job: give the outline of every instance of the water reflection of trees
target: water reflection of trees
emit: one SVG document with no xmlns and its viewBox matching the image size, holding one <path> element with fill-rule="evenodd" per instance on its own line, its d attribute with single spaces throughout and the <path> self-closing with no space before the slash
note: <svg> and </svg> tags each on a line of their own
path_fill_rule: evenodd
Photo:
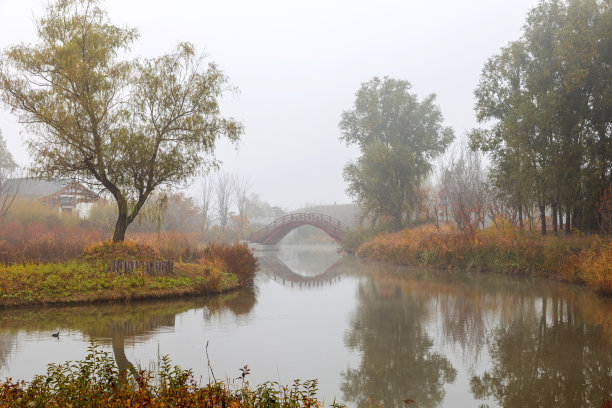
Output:
<svg viewBox="0 0 612 408">
<path fill-rule="evenodd" d="M 406 398 L 414 399 L 419 406 L 437 406 L 444 396 L 443 384 L 454 381 L 455 371 L 443 354 L 432 351 L 432 337 L 445 350 L 459 350 L 463 355 L 467 373 L 472 376 L 471 391 L 476 399 L 495 398 L 504 407 L 554 406 L 563 407 L 596 406 L 612 387 L 611 324 L 612 299 L 599 297 L 578 287 L 534 280 L 516 279 L 498 275 L 438 273 L 375 265 L 368 265 L 365 269 L 372 278 L 360 283 L 357 306 L 346 339 L 346 345 L 363 353 L 360 368 L 347 370 L 342 388 L 346 398 L 357 403 L 360 408 L 369 406 L 368 398 L 389 407 Z M 475 373 L 477 360 L 488 363 L 489 354 L 491 368 L 483 373 Z"/>
<path fill-rule="evenodd" d="M 229 311 L 236 315 L 248 314 L 255 304 L 256 300 L 254 290 L 242 290 L 223 295 L 188 299 L 163 300 L 117 304 L 106 304 L 60 307 L 52 307 L 5 310 L 0 318 L 0 332 L 3 338 L 8 338 L 19 331 L 34 332 L 59 330 L 61 337 L 61 332 L 77 330 L 94 339 L 97 343 L 111 345 L 119 368 L 135 372 L 133 364 L 126 357 L 125 346 L 146 340 L 163 328 L 174 328 L 176 315 L 194 309 L 203 309 L 207 318 Z M 4 356 L 0 364 L 0 368 L 8 357 Z"/>
<path fill-rule="evenodd" d="M 17 341 L 17 335 L 14 333 L 8 333 L 2 332 L 0 335 L 0 368 L 4 366 L 8 361 L 16 345 Z"/>
<path fill-rule="evenodd" d="M 507 324 L 493 329 L 489 341 L 493 367 L 480 376 L 474 376 L 471 381 L 471 390 L 477 398 L 494 397 L 503 407 L 563 407 L 598 406 L 612 388 L 612 359 L 609 342 L 603 335 L 602 327 L 589 324 L 583 319 L 576 304 L 556 296 L 540 299 L 539 308 L 517 307 L 514 319 Z"/>
<path fill-rule="evenodd" d="M 345 383 L 341 387 L 346 400 L 353 402 L 359 407 L 370 407 L 370 401 L 379 403 L 383 406 L 395 406 L 397 402 L 409 398 L 418 402 L 419 406 L 428 407 L 438 406 L 444 395 L 444 384 L 455 381 L 456 371 L 444 356 L 432 350 L 433 343 L 425 328 L 428 313 L 425 305 L 410 293 L 402 291 L 400 287 L 390 287 L 386 285 L 379 285 L 377 281 L 367 281 L 360 284 L 358 292 L 358 306 L 351 320 L 351 328 L 346 335 L 345 341 L 348 347 L 361 351 L 363 355 L 359 368 L 353 369 L 349 368 L 343 375 Z"/>
</svg>

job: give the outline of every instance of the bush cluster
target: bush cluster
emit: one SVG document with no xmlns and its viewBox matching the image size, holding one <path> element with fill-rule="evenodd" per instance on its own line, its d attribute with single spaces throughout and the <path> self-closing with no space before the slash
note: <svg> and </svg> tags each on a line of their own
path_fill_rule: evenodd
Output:
<svg viewBox="0 0 612 408">
<path fill-rule="evenodd" d="M 205 263 L 220 264 L 224 270 L 236 276 L 243 282 L 249 282 L 253 280 L 257 267 L 257 261 L 247 244 L 243 243 L 236 243 L 233 245 L 229 245 L 222 243 L 214 243 L 201 247 L 194 251 L 193 256 L 199 263 Z"/>
</svg>

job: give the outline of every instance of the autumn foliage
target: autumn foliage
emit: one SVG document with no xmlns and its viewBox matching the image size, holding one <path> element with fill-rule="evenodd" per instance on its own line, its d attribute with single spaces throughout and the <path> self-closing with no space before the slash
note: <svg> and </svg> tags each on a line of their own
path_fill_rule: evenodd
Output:
<svg viewBox="0 0 612 408">
<path fill-rule="evenodd" d="M 104 234 L 87 222 L 70 215 L 60 215 L 56 209 L 33 201 L 16 201 L 11 208 L 5 219 L 0 225 L 0 263 L 7 264 L 30 262 L 38 263 L 61 262 L 80 255 L 88 244 L 104 239 Z"/>
<path fill-rule="evenodd" d="M 247 244 L 243 243 L 230 244 L 222 242 L 199 242 L 197 233 L 184 233 L 172 231 L 155 234 L 137 234 L 134 241 L 142 245 L 146 245 L 153 249 L 160 256 L 165 259 L 189 263 L 214 263 L 220 265 L 222 269 L 239 277 L 241 281 L 251 281 L 257 268 L 256 260 Z"/>
<path fill-rule="evenodd" d="M 568 237 L 557 236 L 543 237 L 535 233 L 521 232 L 508 223 L 502 223 L 483 231 L 461 232 L 450 226 L 442 226 L 438 232 L 433 226 L 423 226 L 391 234 L 381 234 L 360 246 L 356 254 L 360 257 L 406 265 L 422 265 L 440 268 L 456 268 L 464 270 L 480 270 L 523 275 L 542 276 L 572 282 L 584 283 L 600 292 L 612 294 L 612 243 L 597 236 L 582 236 L 578 233 Z"/>
</svg>

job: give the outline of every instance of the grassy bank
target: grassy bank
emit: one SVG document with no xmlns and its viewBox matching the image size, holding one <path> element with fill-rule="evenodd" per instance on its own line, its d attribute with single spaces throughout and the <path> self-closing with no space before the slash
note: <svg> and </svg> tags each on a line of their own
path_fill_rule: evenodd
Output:
<svg viewBox="0 0 612 408">
<path fill-rule="evenodd" d="M 138 270 L 128 273 L 114 273 L 109 271 L 109 263 L 112 259 L 145 261 L 162 259 L 160 253 L 151 247 L 128 241 L 120 244 L 105 242 L 94 244 L 87 248 L 81 256 L 66 262 L 56 263 L 23 263 L 0 267 L 0 306 L 14 306 L 34 304 L 53 304 L 104 301 L 122 301 L 135 299 L 158 298 L 219 293 L 238 288 L 252 279 L 256 269 L 256 259 L 245 244 L 225 245 L 215 244 L 195 250 L 189 262 L 175 261 L 173 273 L 153 276 Z"/>
<path fill-rule="evenodd" d="M 87 357 L 83 361 L 70 362 L 60 365 L 50 365 L 46 374 L 37 376 L 30 382 L 15 382 L 10 379 L 0 382 L 0 404 L 4 407 L 198 407 L 300 408 L 321 407 L 324 405 L 317 399 L 317 381 L 295 382 L 292 386 L 282 386 L 276 383 L 266 383 L 251 389 L 246 379 L 249 370 L 246 366 L 236 373 L 243 374 L 231 385 L 216 381 L 201 385 L 197 383 L 191 372 L 172 365 L 166 357 L 162 357 L 157 375 L 149 371 L 140 370 L 136 379 L 119 370 L 110 354 L 99 350 L 97 346 L 92 343 Z M 333 408 L 343 405 L 332 404 Z"/>
<path fill-rule="evenodd" d="M 466 270 L 477 270 L 535 276 L 542 276 L 577 283 L 584 283 L 595 290 L 605 294 L 612 294 L 612 242 L 598 236 L 584 236 L 580 234 L 574 234 L 570 236 L 551 236 L 543 237 L 535 233 L 523 232 L 516 230 L 510 226 L 491 227 L 486 230 L 469 233 L 460 232 L 446 225 L 439 231 L 429 225 L 390 234 L 381 234 L 360 245 L 356 253 L 358 257 L 404 265 L 419 265 L 440 268 L 452 268 Z"/>
</svg>

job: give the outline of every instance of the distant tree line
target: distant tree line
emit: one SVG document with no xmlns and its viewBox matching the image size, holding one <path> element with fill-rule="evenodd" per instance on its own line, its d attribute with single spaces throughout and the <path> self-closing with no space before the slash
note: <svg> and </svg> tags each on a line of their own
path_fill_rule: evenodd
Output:
<svg viewBox="0 0 612 408">
<path fill-rule="evenodd" d="M 344 142 L 360 146 L 361 156 L 344 167 L 344 177 L 348 185 L 347 191 L 362 209 L 362 219 L 367 218 L 374 222 L 389 219 L 394 231 L 424 216 L 439 225 L 440 221 L 454 221 L 461 231 L 485 226 L 485 221 L 505 218 L 523 229 L 526 219 L 533 228 L 533 220 L 539 218 L 541 234 L 546 234 L 549 219 L 553 231 L 594 230 L 612 218 L 612 209 L 612 14 L 610 1 L 584 0 L 548 0 L 541 2 L 528 13 L 521 37 L 490 58 L 485 65 L 475 92 L 475 110 L 480 127 L 468 132 L 468 146 L 463 146 L 454 154 L 443 156 L 454 137 L 452 130 L 442 125 L 443 117 L 433 94 L 420 101 L 410 91 L 409 82 L 388 78 L 375 78 L 363 84 L 357 93 L 353 108 L 343 113 L 339 126 Z M 436 168 L 433 188 L 426 188 L 425 181 Z M 433 160 L 441 157 L 446 158 L 434 167 Z M 490 159 L 488 170 L 483 155 Z"/>
<path fill-rule="evenodd" d="M 522 226 L 525 209 L 536 207 L 539 214 L 542 234 L 546 234 L 547 228 L 546 216 L 550 214 L 554 233 L 562 226 L 568 233 L 572 228 L 596 229 L 602 217 L 597 210 L 599 200 L 612 181 L 612 13 L 609 2 L 592 0 L 548 0 L 540 3 L 529 12 L 521 37 L 502 49 L 486 62 L 475 92 L 477 119 L 483 126 L 470 132 L 470 146 L 491 155 L 490 179 L 498 197 L 505 197 L 509 205 L 517 211 L 519 222 Z"/>
<path fill-rule="evenodd" d="M 251 225 L 250 218 L 269 217 L 277 214 L 277 208 L 264 201 L 256 194 L 252 192 L 249 180 L 237 174 L 218 172 L 201 178 L 199 188 L 199 197 L 192 197 L 182 192 L 162 192 L 155 194 L 143 208 L 140 213 L 140 217 L 129 227 L 128 232 L 176 231 L 181 232 L 198 232 L 206 235 L 213 230 L 233 239 L 246 237 L 247 228 Z M 117 214 L 116 206 L 111 203 L 100 201 L 92 207 L 88 218 L 92 224 L 106 232 L 112 232 Z"/>
</svg>

